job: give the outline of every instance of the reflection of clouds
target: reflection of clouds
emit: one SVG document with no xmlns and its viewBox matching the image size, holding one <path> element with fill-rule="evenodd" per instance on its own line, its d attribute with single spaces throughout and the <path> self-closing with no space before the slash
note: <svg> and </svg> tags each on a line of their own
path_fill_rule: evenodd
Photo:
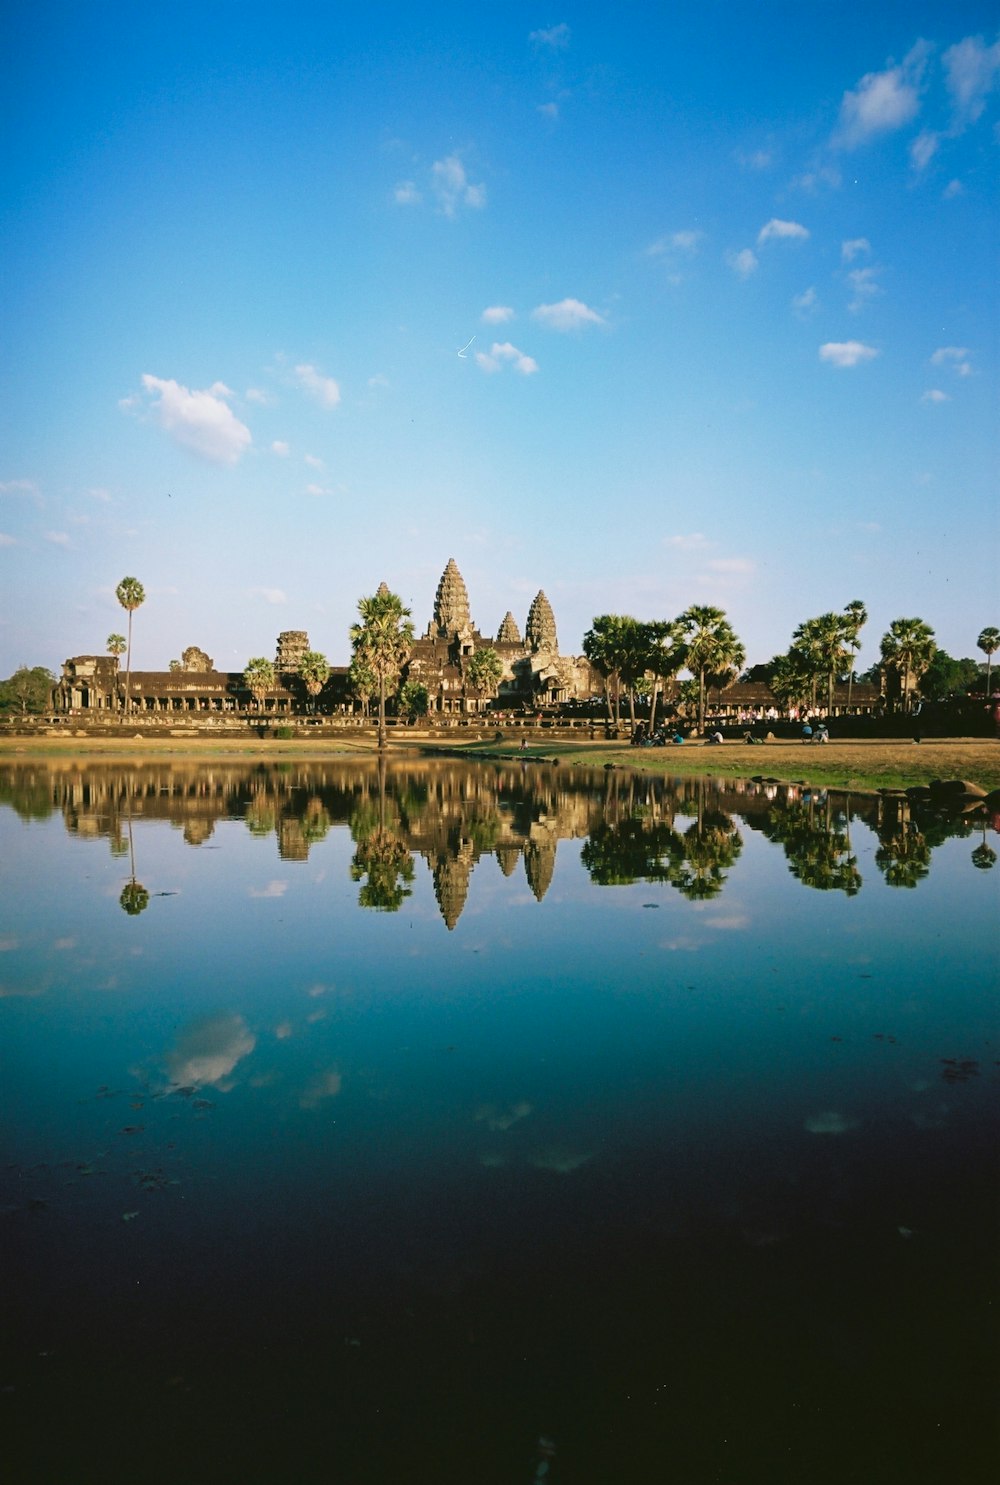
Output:
<svg viewBox="0 0 1000 1485">
<path fill-rule="evenodd" d="M 45 993 L 46 986 L 39 984 L 31 986 L 27 985 L 8 985 L 0 984 L 0 999 L 20 997 L 25 998 L 35 998 Z"/>
<path fill-rule="evenodd" d="M 671 952 L 696 952 L 704 946 L 699 940 L 685 936 L 680 936 L 675 938 L 661 942 L 660 947 Z"/>
<path fill-rule="evenodd" d="M 560 1174 L 568 1174 L 574 1172 L 593 1158 L 594 1151 L 581 1152 L 557 1145 L 552 1145 L 538 1151 L 529 1157 L 529 1163 L 535 1168 Z"/>
<path fill-rule="evenodd" d="M 285 1021 L 276 1025 L 274 1034 L 277 1039 L 282 1040 L 290 1038 L 294 1032 L 290 1022 Z"/>
<path fill-rule="evenodd" d="M 54 941 L 53 948 L 58 951 L 73 950 L 77 945 L 77 939 L 70 937 L 65 938 L 59 938 Z"/>
<path fill-rule="evenodd" d="M 248 895 L 255 899 L 278 898 L 283 896 L 287 889 L 287 882 L 273 880 L 265 887 L 260 889 L 254 888 L 249 889 Z"/>
<path fill-rule="evenodd" d="M 704 919 L 705 925 L 718 930 L 733 931 L 743 930 L 751 926 L 750 917 L 744 914 L 733 914 L 728 916 L 708 917 Z"/>
<path fill-rule="evenodd" d="M 837 1135 L 851 1131 L 857 1127 L 857 1121 L 848 1119 L 835 1110 L 827 1110 L 812 1116 L 805 1121 L 804 1127 L 809 1133 Z"/>
<path fill-rule="evenodd" d="M 318 1009 L 308 1014 L 306 1018 L 307 1024 L 315 1024 L 327 1018 L 327 1011 L 323 1009 Z"/>
<path fill-rule="evenodd" d="M 327 1098 L 335 1097 L 340 1093 L 342 1085 L 342 1076 L 339 1071 L 334 1068 L 319 1074 L 300 1096 L 300 1107 L 306 1110 L 316 1109 Z"/>
<path fill-rule="evenodd" d="M 326 994 L 332 988 L 322 983 L 317 983 L 310 987 L 307 993 L 310 998 L 318 998 Z"/>
<path fill-rule="evenodd" d="M 257 1041 L 242 1017 L 236 1014 L 222 1014 L 190 1024 L 181 1034 L 175 1047 L 167 1056 L 166 1064 L 170 1081 L 178 1086 L 222 1085 L 240 1060 L 253 1051 Z"/>
<path fill-rule="evenodd" d="M 18 948 L 19 944 L 19 940 L 13 935 L 0 936 L 0 952 L 12 951 Z"/>
<path fill-rule="evenodd" d="M 531 1114 L 533 1107 L 529 1102 L 523 1100 L 508 1107 L 502 1108 L 494 1104 L 481 1104 L 474 1114 L 474 1122 L 484 1122 L 491 1131 L 505 1131 Z"/>
</svg>

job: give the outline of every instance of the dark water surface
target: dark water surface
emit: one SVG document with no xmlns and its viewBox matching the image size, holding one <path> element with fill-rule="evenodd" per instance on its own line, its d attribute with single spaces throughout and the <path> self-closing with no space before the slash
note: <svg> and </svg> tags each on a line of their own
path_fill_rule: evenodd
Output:
<svg viewBox="0 0 1000 1485">
<path fill-rule="evenodd" d="M 504 1482 L 908 1482 L 993 1479 L 998 1460 L 998 988 L 996 827 L 986 816 L 918 815 L 902 799 L 852 800 L 759 784 L 643 780 L 543 767 L 389 766 L 182 767 L 22 766 L 0 770 L 0 1035 L 3 1113 L 2 1450 L 14 1481 Z"/>
</svg>

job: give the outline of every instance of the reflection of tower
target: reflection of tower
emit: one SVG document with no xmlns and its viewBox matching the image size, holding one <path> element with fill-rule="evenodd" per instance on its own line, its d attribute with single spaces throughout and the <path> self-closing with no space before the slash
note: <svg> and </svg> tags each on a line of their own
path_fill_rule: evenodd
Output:
<svg viewBox="0 0 1000 1485">
<path fill-rule="evenodd" d="M 525 847 L 524 855 L 526 876 L 533 895 L 540 902 L 550 886 L 554 872 L 557 842 L 555 836 L 546 835 L 533 837 Z"/>
<path fill-rule="evenodd" d="M 514 841 L 509 840 L 498 842 L 495 848 L 496 858 L 505 877 L 510 877 L 515 870 L 521 854 L 521 843 Z"/>
<path fill-rule="evenodd" d="M 470 848 L 462 844 L 455 856 L 439 857 L 433 871 L 434 892 L 443 918 L 449 930 L 454 929 L 466 902 L 472 865 L 472 856 Z"/>
<path fill-rule="evenodd" d="M 279 818 L 277 827 L 279 856 L 282 860 L 307 861 L 309 852 L 309 842 L 304 833 L 301 820 L 291 816 L 283 816 Z"/>
</svg>

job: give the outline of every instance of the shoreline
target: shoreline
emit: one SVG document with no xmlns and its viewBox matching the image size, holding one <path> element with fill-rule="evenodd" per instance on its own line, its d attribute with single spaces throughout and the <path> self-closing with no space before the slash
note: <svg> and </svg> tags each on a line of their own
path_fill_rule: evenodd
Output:
<svg viewBox="0 0 1000 1485">
<path fill-rule="evenodd" d="M 925 786 L 935 779 L 962 779 L 990 793 L 1000 788 L 1000 741 L 980 738 L 928 738 L 919 743 L 898 739 L 867 739 L 806 745 L 792 738 L 753 746 L 738 741 L 714 745 L 699 741 L 661 748 L 636 748 L 602 740 L 531 737 L 523 752 L 518 742 L 431 738 L 420 733 L 411 737 L 393 737 L 385 751 L 387 760 L 449 758 L 475 762 L 540 762 L 678 776 L 765 777 L 781 782 L 803 783 L 851 792 L 875 792 Z M 188 764 L 228 761 L 320 762 L 334 758 L 377 759 L 378 749 L 374 736 L 324 742 L 290 739 L 186 737 L 80 738 L 17 736 L 0 737 L 0 762 L 121 762 L 135 764 L 162 759 Z"/>
</svg>

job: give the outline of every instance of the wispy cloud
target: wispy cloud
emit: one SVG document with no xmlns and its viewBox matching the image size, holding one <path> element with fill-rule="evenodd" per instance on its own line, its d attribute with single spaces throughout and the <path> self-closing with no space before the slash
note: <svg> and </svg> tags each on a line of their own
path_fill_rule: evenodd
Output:
<svg viewBox="0 0 1000 1485">
<path fill-rule="evenodd" d="M 727 255 L 727 263 L 738 276 L 744 279 L 749 278 L 756 270 L 758 266 L 758 260 L 751 248 L 745 248 Z"/>
<path fill-rule="evenodd" d="M 43 533 L 44 540 L 54 545 L 65 547 L 70 546 L 70 538 L 68 533 L 62 531 L 48 530 Z"/>
<path fill-rule="evenodd" d="M 260 405 L 269 405 L 273 400 L 269 393 L 262 389 L 254 387 L 251 387 L 246 390 L 245 399 L 249 402 Z"/>
<path fill-rule="evenodd" d="M 821 360 L 839 369 L 849 369 L 873 359 L 879 354 L 877 349 L 855 340 L 845 342 L 827 342 L 819 348 L 819 355 Z"/>
<path fill-rule="evenodd" d="M 841 261 L 846 264 L 853 262 L 855 258 L 863 254 L 870 255 L 871 247 L 869 240 L 865 236 L 843 241 L 841 247 Z"/>
<path fill-rule="evenodd" d="M 696 253 L 705 235 L 703 231 L 686 229 L 666 234 L 651 244 L 646 250 L 648 256 L 657 256 L 672 252 L 677 252 L 689 255 Z"/>
<path fill-rule="evenodd" d="M 273 880 L 262 888 L 250 888 L 247 893 L 251 898 L 260 899 L 271 899 L 280 898 L 286 894 L 288 883 L 280 880 Z"/>
<path fill-rule="evenodd" d="M 482 313 L 481 319 L 484 324 L 498 324 L 507 322 L 514 317 L 514 309 L 508 306 L 496 305 L 487 307 Z"/>
<path fill-rule="evenodd" d="M 288 457 L 290 452 L 290 446 L 286 441 L 280 440 L 274 440 L 271 445 L 271 451 L 279 457 L 284 458 Z"/>
<path fill-rule="evenodd" d="M 537 112 L 544 117 L 555 121 L 559 116 L 559 106 L 557 102 L 550 101 L 545 103 L 537 105 Z"/>
<path fill-rule="evenodd" d="M 954 199 L 964 194 L 964 187 L 959 179 L 952 179 L 947 185 L 942 193 L 943 199 L 948 200 Z"/>
<path fill-rule="evenodd" d="M 412 180 L 398 182 L 394 189 L 393 196 L 396 203 L 402 205 L 412 205 L 419 204 L 422 200 L 422 194 Z"/>
<path fill-rule="evenodd" d="M 226 401 L 234 395 L 224 383 L 216 382 L 208 389 L 192 390 L 173 379 L 164 379 L 145 373 L 141 379 L 144 392 L 151 398 L 150 408 L 154 419 L 175 443 L 213 463 L 231 465 L 237 463 L 252 441 L 250 430 L 234 414 Z M 127 408 L 134 406 L 139 399 L 128 398 L 121 404 Z"/>
<path fill-rule="evenodd" d="M 549 28 L 536 30 L 529 33 L 529 40 L 534 46 L 556 49 L 565 49 L 570 44 L 571 30 L 568 24 L 564 22 Z"/>
<path fill-rule="evenodd" d="M 319 372 L 313 364 L 299 364 L 294 369 L 295 375 L 303 389 L 324 407 L 332 408 L 337 406 L 341 400 L 340 387 L 336 380 Z"/>
<path fill-rule="evenodd" d="M 271 605 L 281 605 L 287 603 L 287 597 L 283 589 L 268 587 L 256 587 L 249 590 L 250 596 L 258 598 Z"/>
<path fill-rule="evenodd" d="M 35 482 L 29 479 L 13 479 L 15 480 L 0 481 L 0 494 L 37 494 L 37 486 Z"/>
<path fill-rule="evenodd" d="M 312 496 L 328 496 L 334 493 L 331 489 L 317 483 L 308 483 L 305 487 L 305 493 Z"/>
<path fill-rule="evenodd" d="M 601 325 L 606 323 L 603 317 L 584 303 L 574 298 L 567 298 L 557 303 L 540 305 L 532 311 L 532 316 L 547 327 L 564 333 L 583 328 L 589 325 Z"/>
<path fill-rule="evenodd" d="M 448 217 L 454 217 L 461 205 L 480 210 L 486 203 L 486 190 L 484 185 L 472 183 L 468 178 L 465 167 L 458 155 L 453 154 L 433 163 L 431 174 L 432 189 L 441 212 Z"/>
<path fill-rule="evenodd" d="M 809 230 L 799 223 L 780 219 L 772 218 L 759 230 L 756 244 L 760 246 L 771 240 L 794 240 L 803 241 L 808 239 L 810 235 Z"/>
<path fill-rule="evenodd" d="M 755 572 L 756 565 L 752 559 L 740 557 L 710 559 L 706 564 L 709 571 L 724 576 L 744 576 Z"/>
<path fill-rule="evenodd" d="M 499 372 L 503 364 L 510 364 L 516 372 L 526 376 L 536 373 L 539 369 L 536 361 L 509 342 L 492 344 L 489 354 L 479 351 L 474 358 L 481 369 L 489 373 Z"/>
<path fill-rule="evenodd" d="M 316 470 L 321 470 L 325 468 L 324 461 L 320 458 L 311 454 L 307 454 L 303 456 L 303 462 L 310 467 Z"/>
<path fill-rule="evenodd" d="M 17 545 L 16 539 L 8 534 L 0 532 L 0 548 L 4 548 Z"/>
<path fill-rule="evenodd" d="M 978 120 L 985 108 L 988 95 L 1000 80 L 1000 40 L 987 47 L 982 36 L 969 36 L 945 51 L 942 59 L 946 76 L 946 83 L 952 102 L 955 131 L 960 131 Z"/>
<path fill-rule="evenodd" d="M 847 276 L 852 295 L 848 308 L 856 314 L 869 302 L 883 292 L 877 280 L 880 269 L 874 266 L 852 269 Z"/>
<path fill-rule="evenodd" d="M 972 367 L 967 347 L 945 346 L 935 350 L 930 358 L 930 363 L 935 366 L 948 367 L 957 375 L 964 377 L 972 376 Z"/>
<path fill-rule="evenodd" d="M 842 100 L 838 126 L 834 136 L 834 143 L 848 149 L 858 147 L 878 135 L 896 130 L 911 122 L 919 110 L 922 82 L 929 50 L 928 44 L 921 39 L 911 50 L 901 64 L 888 66 L 884 71 L 865 74 L 854 89 L 845 92 Z"/>
<path fill-rule="evenodd" d="M 685 551 L 700 550 L 708 546 L 708 541 L 704 534 L 700 532 L 685 534 L 675 534 L 664 538 L 663 545 L 669 548 Z"/>
<path fill-rule="evenodd" d="M 921 401 L 936 404 L 944 403 L 951 400 L 949 394 L 939 389 L 929 389 L 922 394 Z"/>
<path fill-rule="evenodd" d="M 773 162 L 773 153 L 765 148 L 747 152 L 739 149 L 735 153 L 734 157 L 739 165 L 744 168 L 756 171 L 760 171 L 769 168 Z"/>
<path fill-rule="evenodd" d="M 920 132 L 910 144 L 910 156 L 911 162 L 917 171 L 923 171 L 938 151 L 941 137 L 937 132 L 924 130 Z"/>
<path fill-rule="evenodd" d="M 793 296 L 791 303 L 796 314 L 804 318 L 813 313 L 819 306 L 818 294 L 814 286 L 810 286 L 800 294 Z"/>
</svg>

